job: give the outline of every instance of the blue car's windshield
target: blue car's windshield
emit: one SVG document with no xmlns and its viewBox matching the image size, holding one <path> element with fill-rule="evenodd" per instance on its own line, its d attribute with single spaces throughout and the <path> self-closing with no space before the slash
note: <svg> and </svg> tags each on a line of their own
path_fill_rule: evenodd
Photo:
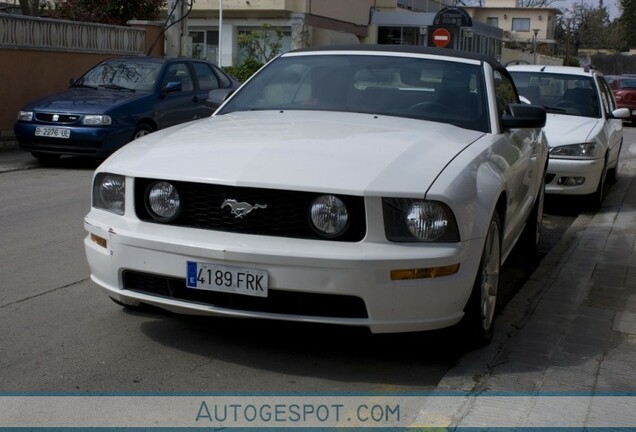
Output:
<svg viewBox="0 0 636 432">
<path fill-rule="evenodd" d="M 316 110 L 367 113 L 429 120 L 453 124 L 460 127 L 484 132 L 489 131 L 487 101 L 482 70 L 479 64 L 418 58 L 382 55 L 323 54 L 319 55 L 296 55 L 284 56 L 271 63 L 245 85 L 223 108 L 218 114 L 224 114 L 237 111 L 264 110 Z"/>
<path fill-rule="evenodd" d="M 144 91 L 148 91 L 152 90 L 154 86 L 161 67 L 161 63 L 149 62 L 121 61 L 110 61 L 99 64 L 88 72 L 74 83 L 73 86 L 98 88 L 100 87 L 124 90 Z"/>
</svg>

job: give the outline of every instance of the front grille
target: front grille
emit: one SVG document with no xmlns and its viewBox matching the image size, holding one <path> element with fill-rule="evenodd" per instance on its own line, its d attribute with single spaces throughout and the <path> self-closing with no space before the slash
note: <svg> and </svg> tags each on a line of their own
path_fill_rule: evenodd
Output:
<svg viewBox="0 0 636 432">
<path fill-rule="evenodd" d="M 311 202 L 323 194 L 304 192 L 256 188 L 234 187 L 218 185 L 171 181 L 180 194 L 182 209 L 177 218 L 167 223 L 171 225 L 249 234 L 310 239 L 325 239 L 312 228 L 308 213 Z M 364 201 L 362 197 L 337 195 L 347 206 L 349 217 L 349 228 L 340 236 L 328 240 L 354 242 L 362 240 L 366 232 Z M 143 221 L 159 223 L 149 213 L 146 206 L 146 189 L 157 180 L 139 178 L 135 183 L 135 205 L 137 217 Z M 240 218 L 233 214 L 229 206 L 221 207 L 226 199 L 245 203 L 266 205 L 268 208 L 258 208 Z"/>
<path fill-rule="evenodd" d="M 234 310 L 318 317 L 345 318 L 356 318 L 360 319 L 369 318 L 362 298 L 352 296 L 294 292 L 269 289 L 267 298 L 192 289 L 186 287 L 185 279 L 174 278 L 131 271 L 124 271 L 123 276 L 124 289 L 141 293 L 219 307 Z"/>
<path fill-rule="evenodd" d="M 80 119 L 80 116 L 76 114 L 67 114 L 45 113 L 35 113 L 35 119 L 39 121 L 46 122 L 57 124 L 69 124 L 74 123 Z"/>
</svg>

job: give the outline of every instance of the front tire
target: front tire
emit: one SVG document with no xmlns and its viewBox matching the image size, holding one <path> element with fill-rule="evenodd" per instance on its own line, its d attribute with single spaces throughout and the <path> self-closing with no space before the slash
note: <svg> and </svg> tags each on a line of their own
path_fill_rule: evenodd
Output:
<svg viewBox="0 0 636 432">
<path fill-rule="evenodd" d="M 136 128 L 133 134 L 132 140 L 135 140 L 151 133 L 155 131 L 150 125 L 144 124 L 139 124 Z"/>
<path fill-rule="evenodd" d="M 143 309 L 143 305 L 141 303 L 135 304 L 131 304 L 125 303 L 112 297 L 109 297 L 114 303 L 127 310 L 132 311 L 140 311 Z"/>
<path fill-rule="evenodd" d="M 460 323 L 460 328 L 466 340 L 471 348 L 479 348 L 486 345 L 492 340 L 496 315 L 499 279 L 501 264 L 501 224 L 499 216 L 496 212 L 490 221 L 478 270 L 471 295 L 464 310 L 465 315 Z"/>
<path fill-rule="evenodd" d="M 607 168 L 607 155 L 605 161 L 599 182 L 596 191 L 587 197 L 587 206 L 590 210 L 595 211 L 601 208 L 602 202 L 604 198 L 604 192 L 606 179 L 608 171 Z"/>
<path fill-rule="evenodd" d="M 35 157 L 39 161 L 45 164 L 47 164 L 55 162 L 60 159 L 60 155 L 58 154 L 47 153 L 37 152 L 31 152 L 32 156 Z"/>
<path fill-rule="evenodd" d="M 620 154 L 622 150 L 622 144 L 623 143 L 619 144 L 619 148 L 616 160 L 616 164 L 612 169 L 608 170 L 606 182 L 609 184 L 615 184 L 617 181 L 617 177 L 620 158 Z"/>
<path fill-rule="evenodd" d="M 543 217 L 545 198 L 545 182 L 540 186 L 540 190 L 528 219 L 520 239 L 520 245 L 522 249 L 522 254 L 528 257 L 533 257 L 537 255 L 543 226 Z"/>
</svg>

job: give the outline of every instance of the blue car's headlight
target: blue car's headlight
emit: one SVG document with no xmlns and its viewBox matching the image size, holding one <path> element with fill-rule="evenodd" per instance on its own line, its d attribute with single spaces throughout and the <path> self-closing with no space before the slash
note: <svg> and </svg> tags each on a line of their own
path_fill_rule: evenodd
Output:
<svg viewBox="0 0 636 432">
<path fill-rule="evenodd" d="M 123 215 L 125 211 L 125 176 L 107 173 L 98 173 L 94 179 L 92 195 L 93 200 L 92 207 L 103 209 L 112 212 L 116 214 Z"/>
<path fill-rule="evenodd" d="M 31 111 L 19 111 L 18 120 L 21 121 L 32 121 L 33 119 L 33 112 Z"/>
<path fill-rule="evenodd" d="M 110 125 L 112 124 L 112 120 L 110 116 L 106 115 L 84 115 L 82 121 L 83 125 L 95 126 Z"/>
</svg>

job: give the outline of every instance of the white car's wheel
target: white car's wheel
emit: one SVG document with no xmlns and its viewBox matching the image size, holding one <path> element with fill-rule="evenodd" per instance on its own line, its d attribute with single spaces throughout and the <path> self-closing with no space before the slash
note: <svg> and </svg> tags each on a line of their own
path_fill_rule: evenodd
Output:
<svg viewBox="0 0 636 432">
<path fill-rule="evenodd" d="M 594 211 L 598 210 L 601 206 L 604 198 L 604 192 L 606 179 L 608 170 L 607 169 L 607 155 L 605 161 L 599 182 L 596 191 L 587 197 L 587 201 L 589 209 Z"/>
<path fill-rule="evenodd" d="M 610 184 L 612 184 L 616 183 L 620 157 L 620 153 L 622 149 L 622 142 L 619 146 L 618 154 L 617 154 L 615 166 L 612 168 L 608 170 L 606 182 Z"/>
<path fill-rule="evenodd" d="M 480 347 L 489 343 L 493 336 L 497 305 L 499 278 L 501 263 L 501 224 L 499 216 L 495 212 L 489 225 L 477 275 L 470 298 L 466 306 L 464 320 L 459 324 L 471 347 Z"/>
<path fill-rule="evenodd" d="M 545 199 L 545 184 L 542 184 L 534 205 L 528 219 L 520 240 L 519 246 L 522 248 L 522 254 L 529 257 L 533 257 L 537 254 L 543 225 L 543 215 Z"/>
</svg>

